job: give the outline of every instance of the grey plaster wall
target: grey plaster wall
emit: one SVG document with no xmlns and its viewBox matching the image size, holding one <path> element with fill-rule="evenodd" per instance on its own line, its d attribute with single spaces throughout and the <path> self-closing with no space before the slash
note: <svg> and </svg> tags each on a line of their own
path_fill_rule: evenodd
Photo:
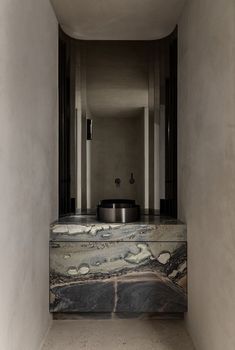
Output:
<svg viewBox="0 0 235 350">
<path fill-rule="evenodd" d="M 0 239 L 0 269 L 1 281 L 0 298 L 1 302 L 0 317 L 0 349 L 9 350 L 34 350 L 38 349 L 51 321 L 48 310 L 48 247 L 49 223 L 57 217 L 57 69 L 57 22 L 50 4 L 48 0 L 2 0 L 0 4 L 0 194 L 0 220 L 1 224 Z"/>
<path fill-rule="evenodd" d="M 234 301 L 235 289 L 235 241 L 234 237 L 235 227 L 234 217 L 235 203 L 235 49 L 235 0 L 192 0 L 187 2 L 179 23 L 179 113 L 178 118 L 179 138 L 178 176 L 179 182 L 179 208 L 180 218 L 186 221 L 188 233 L 188 279 L 189 311 L 187 319 L 188 328 L 196 346 L 197 350 L 231 350 L 235 348 L 235 335 L 234 331 L 235 317 L 235 305 Z"/>
<path fill-rule="evenodd" d="M 95 118 L 93 122 L 94 128 L 94 137 L 91 143 L 91 207 L 95 208 L 100 200 L 110 198 L 128 198 L 136 200 L 141 207 L 144 208 L 144 120 L 143 113 L 141 110 L 136 117 L 126 117 L 122 118 L 114 117 Z M 121 184 L 117 187 L 115 183 L 115 178 L 121 178 Z M 132 172 L 135 180 L 134 184 L 129 183 Z"/>
</svg>

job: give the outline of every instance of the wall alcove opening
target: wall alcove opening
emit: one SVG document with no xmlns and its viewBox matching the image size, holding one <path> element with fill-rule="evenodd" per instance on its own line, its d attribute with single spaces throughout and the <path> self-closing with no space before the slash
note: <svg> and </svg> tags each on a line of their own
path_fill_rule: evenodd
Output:
<svg viewBox="0 0 235 350">
<path fill-rule="evenodd" d="M 143 214 L 163 215 L 177 217 L 177 29 L 169 36 L 163 39 L 151 41 L 89 41 L 70 38 L 60 28 L 59 35 L 59 217 L 71 214 L 95 213 L 97 204 L 101 200 L 111 198 L 134 199 L 140 206 Z"/>
</svg>

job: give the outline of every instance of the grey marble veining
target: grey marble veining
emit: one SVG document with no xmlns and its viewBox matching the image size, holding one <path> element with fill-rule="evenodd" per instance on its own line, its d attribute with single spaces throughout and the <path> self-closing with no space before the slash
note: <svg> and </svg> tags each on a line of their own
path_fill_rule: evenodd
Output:
<svg viewBox="0 0 235 350">
<path fill-rule="evenodd" d="M 52 242 L 50 252 L 50 291 L 51 311 L 56 312 L 151 312 L 183 312 L 187 311 L 186 280 L 187 265 L 186 260 L 187 251 L 186 243 L 181 242 L 66 242 Z"/>
<path fill-rule="evenodd" d="M 83 312 L 123 313 L 181 313 L 187 311 L 187 258 L 186 227 L 183 223 L 173 220 L 157 218 L 145 218 L 140 222 L 128 224 L 106 224 L 97 222 L 94 217 L 86 216 L 57 222 L 51 225 L 50 260 L 50 311 L 55 312 Z"/>
<path fill-rule="evenodd" d="M 50 237 L 51 241 L 157 241 L 186 241 L 186 225 L 177 220 L 157 217 L 143 216 L 139 222 L 124 224 L 110 224 L 99 222 L 97 221 L 95 216 L 75 216 L 66 218 L 52 224 L 50 230 Z"/>
</svg>

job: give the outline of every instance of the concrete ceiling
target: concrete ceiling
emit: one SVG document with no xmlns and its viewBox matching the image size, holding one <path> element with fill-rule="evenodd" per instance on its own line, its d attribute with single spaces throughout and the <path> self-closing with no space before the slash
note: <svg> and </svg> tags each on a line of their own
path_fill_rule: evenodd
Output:
<svg viewBox="0 0 235 350">
<path fill-rule="evenodd" d="M 51 0 L 53 6 L 58 18 L 59 22 L 66 33 L 72 37 L 85 40 L 151 40 L 163 38 L 172 32 L 177 23 L 178 19 L 183 7 L 185 0 Z"/>
</svg>

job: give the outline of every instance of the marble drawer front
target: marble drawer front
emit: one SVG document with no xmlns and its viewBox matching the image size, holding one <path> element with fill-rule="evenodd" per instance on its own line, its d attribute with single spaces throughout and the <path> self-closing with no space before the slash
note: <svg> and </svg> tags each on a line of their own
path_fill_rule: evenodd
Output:
<svg viewBox="0 0 235 350">
<path fill-rule="evenodd" d="M 120 312 L 140 313 L 150 312 L 182 313 L 187 310 L 187 248 L 185 240 L 173 241 L 164 241 L 164 237 L 161 241 L 156 241 L 151 237 L 148 242 L 143 240 L 138 232 L 134 240 L 116 241 L 105 240 L 105 236 L 100 240 L 95 242 L 95 235 L 90 241 L 67 240 L 59 241 L 58 236 L 54 236 L 50 243 L 50 312 L 103 312 L 107 313 Z"/>
</svg>

